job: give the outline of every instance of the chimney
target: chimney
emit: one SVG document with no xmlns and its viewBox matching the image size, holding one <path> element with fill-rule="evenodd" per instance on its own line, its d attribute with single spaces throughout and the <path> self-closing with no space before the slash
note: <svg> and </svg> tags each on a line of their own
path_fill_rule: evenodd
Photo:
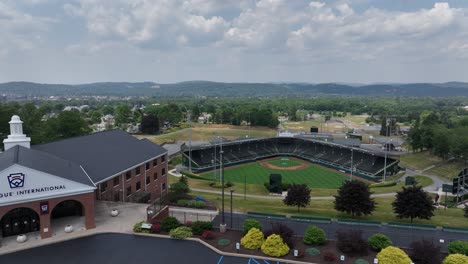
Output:
<svg viewBox="0 0 468 264">
<path fill-rule="evenodd" d="M 20 117 L 16 115 L 13 115 L 10 122 L 9 121 L 10 127 L 10 135 L 8 135 L 8 138 L 3 140 L 5 151 L 17 145 L 22 146 L 28 148 L 30 148 L 30 143 L 31 139 L 24 134 L 23 133 L 22 125 L 23 123 L 20 119 Z"/>
</svg>

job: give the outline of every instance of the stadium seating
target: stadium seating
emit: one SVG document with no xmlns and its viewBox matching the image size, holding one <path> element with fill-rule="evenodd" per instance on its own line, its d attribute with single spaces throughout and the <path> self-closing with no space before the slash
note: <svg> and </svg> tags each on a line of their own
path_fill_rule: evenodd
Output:
<svg viewBox="0 0 468 264">
<path fill-rule="evenodd" d="M 349 147 L 332 143 L 305 139 L 277 137 L 273 138 L 254 139 L 222 143 L 223 154 L 224 153 L 223 157 L 225 165 L 235 164 L 277 156 L 293 156 L 340 170 L 350 171 L 353 166 L 354 171 L 364 175 L 375 176 L 381 175 L 385 165 L 385 157 L 380 153 L 375 153 L 357 148 L 352 149 Z M 210 169 L 213 165 L 213 160 L 219 166 L 221 143 L 196 147 L 192 148 L 192 160 L 195 165 L 192 169 L 196 171 Z M 395 165 L 397 160 L 388 157 L 386 165 Z M 186 159 L 188 158 L 188 151 L 186 148 L 183 152 Z M 217 158 L 214 157 L 215 147 Z"/>
</svg>

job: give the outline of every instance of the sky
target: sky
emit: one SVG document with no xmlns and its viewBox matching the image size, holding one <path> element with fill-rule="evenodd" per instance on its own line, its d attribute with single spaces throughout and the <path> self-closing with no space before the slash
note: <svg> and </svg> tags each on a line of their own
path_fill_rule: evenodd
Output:
<svg viewBox="0 0 468 264">
<path fill-rule="evenodd" d="M 320 1 L 300 0 L 0 0 L 0 82 L 23 81 L 71 84 L 112 81 L 171 83 L 194 80 L 230 82 L 307 82 L 312 83 L 335 82 L 347 83 L 468 81 L 468 0 L 458 0 L 439 2 L 424 0 L 327 0 Z"/>
</svg>

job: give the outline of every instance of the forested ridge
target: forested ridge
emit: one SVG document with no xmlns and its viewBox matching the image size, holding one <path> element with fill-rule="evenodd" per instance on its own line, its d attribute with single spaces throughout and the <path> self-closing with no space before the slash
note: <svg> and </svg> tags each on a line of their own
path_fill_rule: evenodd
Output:
<svg viewBox="0 0 468 264">
<path fill-rule="evenodd" d="M 44 84 L 28 82 L 12 82 L 0 84 L 0 93 L 9 95 L 26 96 L 82 96 L 86 95 L 129 96 L 179 97 L 195 97 L 199 96 L 208 97 L 310 97 L 322 95 L 361 96 L 402 96 L 425 97 L 435 97 L 468 96 L 468 83 L 451 82 L 445 83 L 383 84 L 359 85 L 361 86 L 332 83 L 313 84 L 303 83 L 229 83 L 202 81 L 192 81 L 169 84 L 161 84 L 150 82 L 108 82 L 70 85 L 66 84 Z"/>
</svg>

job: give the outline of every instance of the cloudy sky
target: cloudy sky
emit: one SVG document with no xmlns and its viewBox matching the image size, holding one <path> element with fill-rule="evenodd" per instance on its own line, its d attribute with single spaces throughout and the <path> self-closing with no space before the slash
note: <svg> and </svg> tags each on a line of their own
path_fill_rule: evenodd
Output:
<svg viewBox="0 0 468 264">
<path fill-rule="evenodd" d="M 0 0 L 0 82 L 17 81 L 31 81 L 47 83 L 83 83 L 103 81 L 151 81 L 165 83 L 193 80 L 204 80 L 234 82 L 275 82 L 284 81 L 307 82 L 345 82 L 360 83 L 383 82 L 427 82 L 468 81 L 468 0 L 458 0 L 439 2 L 424 0 L 327 0 L 320 1 L 300 0 L 45 0 Z"/>
</svg>

